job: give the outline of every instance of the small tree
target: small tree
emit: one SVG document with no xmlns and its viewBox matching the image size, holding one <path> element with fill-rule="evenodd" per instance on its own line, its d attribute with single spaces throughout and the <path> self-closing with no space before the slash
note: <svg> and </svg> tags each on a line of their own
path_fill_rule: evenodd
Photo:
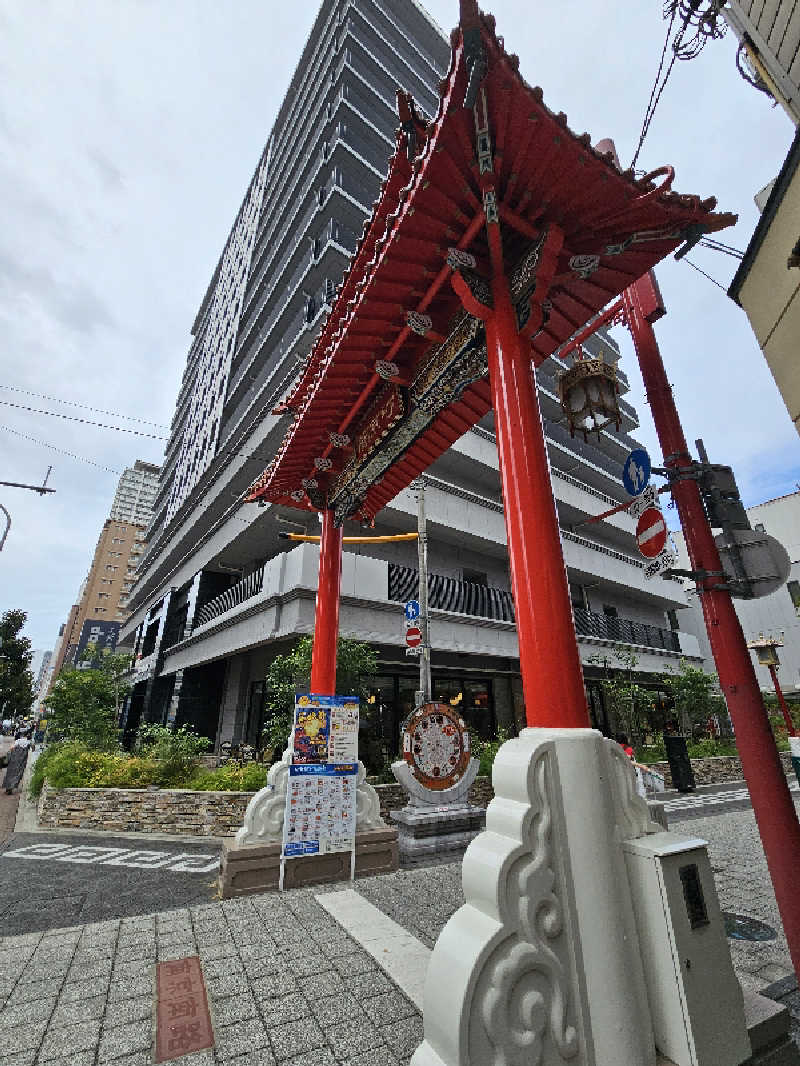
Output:
<svg viewBox="0 0 800 1066">
<path fill-rule="evenodd" d="M 21 610 L 7 610 L 0 617 L 0 718 L 11 718 L 30 714 L 34 698 L 33 687 L 33 675 L 30 669 L 33 658 L 30 639 L 20 635 L 27 619 L 26 613 Z"/>
<path fill-rule="evenodd" d="M 48 716 L 48 740 L 80 742 L 92 750 L 111 751 L 118 747 L 118 735 L 116 713 L 118 693 L 112 680 L 101 670 L 88 670 L 66 669 L 61 672 L 46 702 L 50 712 Z"/>
<path fill-rule="evenodd" d="M 312 636 L 303 636 L 287 654 L 276 656 L 270 665 L 267 677 L 267 706 L 269 714 L 263 735 L 267 743 L 277 751 L 282 751 L 290 732 L 293 716 L 295 695 L 297 691 L 307 690 L 310 683 L 313 642 Z M 337 647 L 337 665 L 336 692 L 343 695 L 358 695 L 363 703 L 369 694 L 369 682 L 377 671 L 377 653 L 368 644 L 340 636 Z"/>
<path fill-rule="evenodd" d="M 606 676 L 601 682 L 608 709 L 611 713 L 617 726 L 622 726 L 632 744 L 642 744 L 650 727 L 652 714 L 654 707 L 654 693 L 636 680 L 635 669 L 638 664 L 638 658 L 630 647 L 613 652 L 616 663 L 614 676 Z M 593 656 L 586 661 L 608 668 L 608 657 Z"/>
<path fill-rule="evenodd" d="M 133 657 L 129 654 L 114 652 L 107 648 L 100 651 L 96 643 L 91 642 L 87 644 L 81 659 L 92 664 L 91 668 L 98 670 L 107 678 L 114 694 L 115 721 L 119 721 L 121 706 L 122 702 L 130 691 L 132 686 L 126 678 L 130 671 Z"/>
<path fill-rule="evenodd" d="M 702 669 L 693 666 L 685 660 L 681 660 L 678 673 L 670 672 L 663 674 L 661 680 L 663 686 L 674 702 L 676 712 L 683 730 L 688 733 L 694 725 L 705 725 L 714 714 L 721 714 L 726 717 L 725 703 L 717 690 L 718 682 L 716 674 L 705 673 Z"/>
</svg>

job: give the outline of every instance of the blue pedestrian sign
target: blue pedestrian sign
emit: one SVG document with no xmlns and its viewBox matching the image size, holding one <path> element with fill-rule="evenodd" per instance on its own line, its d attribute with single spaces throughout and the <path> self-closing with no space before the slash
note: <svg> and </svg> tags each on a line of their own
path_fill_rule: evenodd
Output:
<svg viewBox="0 0 800 1066">
<path fill-rule="evenodd" d="M 410 600 L 405 605 L 404 611 L 406 620 L 409 622 L 415 622 L 420 616 L 420 606 L 418 600 Z"/>
<path fill-rule="evenodd" d="M 649 454 L 643 449 L 634 449 L 627 458 L 623 466 L 623 473 L 622 478 L 625 489 L 632 496 L 637 496 L 641 494 L 649 482 L 651 473 L 651 464 Z"/>
</svg>

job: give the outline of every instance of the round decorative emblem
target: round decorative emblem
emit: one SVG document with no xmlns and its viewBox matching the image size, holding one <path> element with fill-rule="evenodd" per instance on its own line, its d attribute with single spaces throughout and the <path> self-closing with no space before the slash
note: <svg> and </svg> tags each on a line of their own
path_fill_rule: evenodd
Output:
<svg viewBox="0 0 800 1066">
<path fill-rule="evenodd" d="M 470 762 L 469 734 L 465 722 L 452 707 L 445 703 L 431 702 L 421 706 L 410 715 L 403 729 L 403 756 L 415 777 L 424 787 L 438 791 L 452 787 L 462 777 Z"/>
</svg>

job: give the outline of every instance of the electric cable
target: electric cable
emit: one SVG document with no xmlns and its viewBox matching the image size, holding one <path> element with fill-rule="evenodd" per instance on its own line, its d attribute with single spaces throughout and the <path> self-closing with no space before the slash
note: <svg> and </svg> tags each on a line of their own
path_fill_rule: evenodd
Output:
<svg viewBox="0 0 800 1066">
<path fill-rule="evenodd" d="M 699 267 L 687 257 L 684 257 L 683 261 L 705 277 L 727 294 L 727 288 Z"/>
<path fill-rule="evenodd" d="M 59 453 L 117 475 L 121 475 L 122 471 L 110 468 L 85 457 L 58 447 L 48 442 L 46 442 L 5 425 L 0 424 L 0 429 L 30 441 Z"/>
<path fill-rule="evenodd" d="M 0 400 L 0 405 L 22 410 L 32 413 L 36 413 L 93 426 L 131 434 L 157 440 L 168 441 L 169 438 L 135 429 L 106 424 L 61 413 L 49 411 L 11 402 L 11 401 Z"/>
<path fill-rule="evenodd" d="M 660 90 L 658 88 L 671 35 L 677 9 L 673 9 L 668 26 L 656 75 L 648 102 L 636 150 L 630 168 L 634 168 L 637 161 L 658 103 L 664 87 L 674 65 L 676 58 L 674 53 Z"/>
<path fill-rule="evenodd" d="M 737 249 L 724 245 L 718 242 L 703 238 L 699 243 L 700 246 L 729 255 L 741 261 L 744 259 L 744 253 Z"/>
<path fill-rule="evenodd" d="M 45 394 L 21 387 L 0 383 L 0 388 L 44 399 L 62 404 L 76 407 L 98 413 L 145 424 L 164 429 L 169 429 L 169 426 L 136 416 L 131 416 L 104 409 L 99 409 L 90 405 Z"/>
</svg>

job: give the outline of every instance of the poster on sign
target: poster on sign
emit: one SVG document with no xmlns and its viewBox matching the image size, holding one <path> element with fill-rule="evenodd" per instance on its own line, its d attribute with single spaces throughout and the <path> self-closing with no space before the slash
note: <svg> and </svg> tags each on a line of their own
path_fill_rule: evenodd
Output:
<svg viewBox="0 0 800 1066">
<path fill-rule="evenodd" d="M 357 697 L 323 696 L 304 694 L 296 696 L 292 737 L 292 747 L 285 809 L 280 884 L 282 889 L 285 860 L 310 855 L 320 855 L 351 850 L 351 877 L 354 872 L 358 759 L 359 702 Z"/>
</svg>

